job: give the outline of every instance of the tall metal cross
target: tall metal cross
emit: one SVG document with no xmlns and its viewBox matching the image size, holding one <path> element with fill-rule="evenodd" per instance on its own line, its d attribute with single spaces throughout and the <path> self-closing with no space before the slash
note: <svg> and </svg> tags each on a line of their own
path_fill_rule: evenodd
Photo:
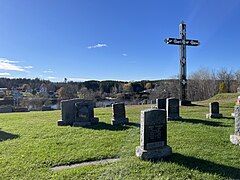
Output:
<svg viewBox="0 0 240 180">
<path fill-rule="evenodd" d="M 187 79 L 186 60 L 186 46 L 199 46 L 200 44 L 201 43 L 197 40 L 190 40 L 186 38 L 186 24 L 182 21 L 179 26 L 179 28 L 180 38 L 169 38 L 165 39 L 165 43 L 175 45 L 179 45 L 180 47 L 180 73 L 179 77 L 180 89 L 180 99 L 182 103 L 187 102 Z"/>
</svg>

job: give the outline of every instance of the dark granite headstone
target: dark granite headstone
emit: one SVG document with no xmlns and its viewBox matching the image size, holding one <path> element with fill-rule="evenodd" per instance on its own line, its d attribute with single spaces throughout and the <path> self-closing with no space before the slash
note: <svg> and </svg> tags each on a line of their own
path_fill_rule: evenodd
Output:
<svg viewBox="0 0 240 180">
<path fill-rule="evenodd" d="M 232 143 L 236 145 L 240 145 L 240 106 L 238 105 L 239 106 L 235 106 L 234 115 L 235 113 L 235 130 L 234 135 L 230 135 L 230 140 Z"/>
<path fill-rule="evenodd" d="M 52 110 L 51 106 L 42 106 L 41 110 L 44 111 L 52 111 L 53 109 Z"/>
<path fill-rule="evenodd" d="M 15 112 L 29 112 L 28 108 L 22 107 L 16 107 L 12 110 Z"/>
<path fill-rule="evenodd" d="M 4 106 L 0 106 L 0 113 L 8 113 L 13 112 L 13 107 L 9 105 L 2 105 Z"/>
<path fill-rule="evenodd" d="M 192 105 L 191 101 L 187 100 L 181 100 L 180 103 L 181 106 L 191 106 Z"/>
<path fill-rule="evenodd" d="M 136 156 L 140 157 L 141 159 L 148 160 L 155 160 L 160 159 L 171 154 L 172 153 L 172 149 L 167 145 L 167 126 L 166 115 L 166 111 L 162 109 L 149 109 L 151 110 L 147 110 L 141 111 L 141 117 L 140 140 L 140 144 L 141 145 L 136 148 Z"/>
<path fill-rule="evenodd" d="M 215 114 L 219 114 L 219 103 L 218 102 L 214 102 L 209 104 L 210 112 L 210 113 Z"/>
<path fill-rule="evenodd" d="M 99 120 L 97 120 L 99 119 L 94 117 L 94 104 L 93 102 L 89 100 L 77 99 L 70 99 L 72 100 L 67 100 L 61 101 L 62 118 L 63 119 L 58 121 L 58 125 L 62 125 L 81 126 L 87 126 L 95 124 L 97 124 Z"/>
<path fill-rule="evenodd" d="M 223 115 L 219 113 L 219 103 L 217 102 L 211 102 L 213 103 L 209 103 L 209 112 L 210 113 L 206 114 L 206 118 L 211 118 L 209 119 L 214 118 L 221 118 L 222 116 Z"/>
<path fill-rule="evenodd" d="M 126 119 L 125 105 L 124 103 L 116 103 L 112 105 L 112 111 L 113 115 L 112 122 L 113 125 L 117 125 L 122 124 L 120 125 L 127 124 L 129 121 L 127 117 Z"/>
<path fill-rule="evenodd" d="M 163 99 L 156 99 L 156 105 L 157 109 L 162 109 L 166 110 L 166 99 L 165 98 Z"/>
<path fill-rule="evenodd" d="M 174 120 L 181 119 L 180 115 L 178 114 L 180 113 L 179 106 L 179 99 L 173 98 L 167 98 L 166 103 L 167 101 L 166 105 L 167 111 L 167 119 L 170 120 Z"/>
</svg>

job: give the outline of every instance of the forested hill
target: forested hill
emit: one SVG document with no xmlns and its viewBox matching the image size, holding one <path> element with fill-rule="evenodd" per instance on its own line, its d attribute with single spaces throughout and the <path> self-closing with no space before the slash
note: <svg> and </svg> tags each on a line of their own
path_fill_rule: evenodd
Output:
<svg viewBox="0 0 240 180">
<path fill-rule="evenodd" d="M 107 81 L 96 81 L 94 80 L 82 82 L 75 82 L 71 81 L 65 82 L 52 82 L 48 80 L 45 80 L 37 78 L 33 79 L 21 78 L 0 78 L 0 88 L 7 88 L 9 89 L 14 88 L 21 87 L 25 84 L 28 84 L 33 89 L 39 88 L 42 84 L 46 84 L 52 91 L 56 90 L 63 86 L 70 85 L 78 86 L 76 87 L 79 89 L 85 87 L 88 89 L 95 91 L 99 91 L 100 90 L 104 92 L 109 93 L 115 88 L 122 88 L 119 86 L 123 86 L 125 84 L 129 84 L 129 82 L 123 81 L 105 80 Z M 134 91 L 142 91 L 144 90 L 147 83 L 151 83 L 151 85 L 153 85 L 159 82 L 161 80 L 148 81 L 150 80 L 145 80 L 141 81 L 137 81 L 131 82 Z M 152 86 L 147 87 L 152 89 Z M 172 80 L 168 80 L 166 81 L 170 81 Z"/>
<path fill-rule="evenodd" d="M 68 93 L 72 92 L 74 96 L 78 94 L 84 94 L 83 98 L 84 97 L 91 97 L 91 99 L 96 99 L 96 97 L 116 97 L 128 94 L 133 100 L 138 97 L 134 95 L 141 93 L 148 93 L 147 99 L 152 100 L 157 98 L 170 97 L 178 97 L 179 93 L 179 82 L 176 75 L 176 79 L 166 79 L 150 81 L 151 80 L 133 81 L 129 82 L 108 80 L 109 81 L 99 81 L 95 80 L 82 82 L 74 82 L 65 80 L 65 82 L 53 82 L 46 80 L 42 80 L 38 78 L 33 79 L 17 78 L 19 79 L 0 78 L 0 88 L 6 88 L 11 89 L 12 87 L 25 88 L 30 88 L 36 92 L 41 86 L 47 87 L 47 91 L 57 92 L 60 88 Z M 209 98 L 219 93 L 234 93 L 240 90 L 240 70 L 234 71 L 230 71 L 225 69 L 221 69 L 217 71 L 211 71 L 208 69 L 201 68 L 193 73 L 188 77 L 188 99 L 193 101 L 204 100 Z"/>
</svg>

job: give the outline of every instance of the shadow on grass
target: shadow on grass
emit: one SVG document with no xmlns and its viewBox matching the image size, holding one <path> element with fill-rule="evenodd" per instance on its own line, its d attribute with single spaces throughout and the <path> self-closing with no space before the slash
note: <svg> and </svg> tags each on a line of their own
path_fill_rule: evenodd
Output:
<svg viewBox="0 0 240 180">
<path fill-rule="evenodd" d="M 218 127 L 230 127 L 230 125 L 223 125 L 222 122 L 212 121 L 207 120 L 195 119 L 187 119 L 183 118 L 181 119 L 173 120 L 176 121 L 188 123 L 197 124 L 201 124 L 209 126 Z"/>
<path fill-rule="evenodd" d="M 206 173 L 213 174 L 217 174 L 223 177 L 233 179 L 239 179 L 240 177 L 240 169 L 238 168 L 233 167 L 225 165 L 219 164 L 206 160 L 200 159 L 195 157 L 187 156 L 177 153 L 173 153 L 173 154 L 165 160 L 168 162 L 176 163 L 189 169 L 197 170 Z"/>
<path fill-rule="evenodd" d="M 189 107 L 193 106 L 200 107 L 209 107 L 206 105 L 202 105 L 196 104 L 192 104 L 187 106 L 186 107 L 190 106 Z"/>
<path fill-rule="evenodd" d="M 223 117 L 220 119 L 232 119 L 233 121 L 234 117 Z"/>
<path fill-rule="evenodd" d="M 140 127 L 140 124 L 138 123 L 133 122 L 129 122 L 127 125 L 136 127 Z"/>
<path fill-rule="evenodd" d="M 14 139 L 19 137 L 19 135 L 17 135 L 5 132 L 0 130 L 0 142 L 8 140 Z"/>
<path fill-rule="evenodd" d="M 122 125 L 114 125 L 108 124 L 104 122 L 100 122 L 96 125 L 83 127 L 85 128 L 97 130 L 104 130 L 117 131 L 121 131 L 129 129 L 129 127 Z"/>
</svg>

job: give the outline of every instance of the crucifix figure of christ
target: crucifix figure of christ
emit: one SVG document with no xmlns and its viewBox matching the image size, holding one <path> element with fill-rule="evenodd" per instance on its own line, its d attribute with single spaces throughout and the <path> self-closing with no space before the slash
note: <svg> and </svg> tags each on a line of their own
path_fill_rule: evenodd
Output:
<svg viewBox="0 0 240 180">
<path fill-rule="evenodd" d="M 187 78 L 186 59 L 186 46 L 199 46 L 200 44 L 201 43 L 197 40 L 190 40 L 186 38 L 186 24 L 183 22 L 181 22 L 179 26 L 179 28 L 180 38 L 169 38 L 165 39 L 165 43 L 173 45 L 179 45 L 180 47 L 180 73 L 179 77 L 180 89 L 180 97 L 181 105 L 191 105 L 191 101 L 188 101 L 187 98 Z"/>
</svg>

